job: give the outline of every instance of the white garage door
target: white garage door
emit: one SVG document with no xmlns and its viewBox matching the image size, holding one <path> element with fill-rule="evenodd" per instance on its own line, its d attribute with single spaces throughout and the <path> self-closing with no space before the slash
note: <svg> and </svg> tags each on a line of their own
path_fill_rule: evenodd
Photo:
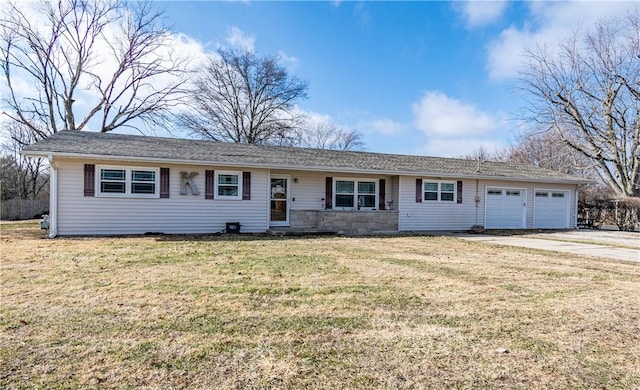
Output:
<svg viewBox="0 0 640 390">
<path fill-rule="evenodd" d="M 540 190 L 535 190 L 534 209 L 534 227 L 539 228 L 562 229 L 569 228 L 569 206 L 570 192 L 566 191 Z"/>
<path fill-rule="evenodd" d="M 526 190 L 522 189 L 487 187 L 486 192 L 485 228 L 490 229 L 496 229 L 500 228 L 513 229 L 524 228 L 525 196 Z"/>
</svg>

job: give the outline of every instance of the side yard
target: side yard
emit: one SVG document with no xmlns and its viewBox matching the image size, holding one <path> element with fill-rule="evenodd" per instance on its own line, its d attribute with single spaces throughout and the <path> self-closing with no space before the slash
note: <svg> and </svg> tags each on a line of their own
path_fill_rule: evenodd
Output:
<svg viewBox="0 0 640 390">
<path fill-rule="evenodd" d="M 640 265 L 517 248 L 498 247 L 446 237 L 427 236 L 287 238 L 256 236 L 180 236 L 44 239 L 35 222 L 1 223 L 0 346 L 0 388 L 87 388 L 444 388 L 640 388 Z"/>
</svg>

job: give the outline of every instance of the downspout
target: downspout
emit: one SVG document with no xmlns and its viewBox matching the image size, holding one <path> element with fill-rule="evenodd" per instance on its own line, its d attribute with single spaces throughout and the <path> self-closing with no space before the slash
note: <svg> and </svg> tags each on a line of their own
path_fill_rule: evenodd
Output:
<svg viewBox="0 0 640 390">
<path fill-rule="evenodd" d="M 577 221 L 578 215 L 579 194 L 579 186 L 577 185 L 576 184 L 574 193 L 575 195 L 575 202 L 574 213 L 572 217 L 572 222 L 573 228 L 578 229 Z"/>
<path fill-rule="evenodd" d="M 271 169 L 267 169 L 266 192 L 267 195 L 265 209 L 266 207 L 266 209 L 265 232 L 269 231 L 270 227 L 271 228 L 270 224 L 271 206 Z"/>
<path fill-rule="evenodd" d="M 475 195 L 474 200 L 476 209 L 475 210 L 475 224 L 478 225 L 478 212 L 480 199 L 479 194 L 479 179 L 476 179 L 475 188 Z"/>
<path fill-rule="evenodd" d="M 57 182 L 57 168 L 55 165 L 54 159 L 52 154 L 48 154 L 48 161 L 51 169 L 50 174 L 50 202 L 49 217 L 50 221 L 49 238 L 55 238 L 57 235 L 57 194 L 58 185 Z"/>
<path fill-rule="evenodd" d="M 402 222 L 403 220 L 401 216 L 402 208 L 402 200 L 401 202 L 402 197 L 402 193 L 401 186 L 402 180 L 400 175 L 398 175 L 397 178 L 397 185 L 398 189 L 397 194 L 398 194 L 397 201 L 396 209 L 398 221 L 398 232 L 402 231 Z M 392 191 L 392 197 L 393 195 L 393 189 Z"/>
</svg>

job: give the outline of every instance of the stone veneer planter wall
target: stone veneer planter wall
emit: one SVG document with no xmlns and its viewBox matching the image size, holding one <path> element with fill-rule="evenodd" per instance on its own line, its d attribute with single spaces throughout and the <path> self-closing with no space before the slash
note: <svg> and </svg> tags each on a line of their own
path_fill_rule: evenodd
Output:
<svg viewBox="0 0 640 390">
<path fill-rule="evenodd" d="M 324 210 L 320 211 L 314 210 L 291 210 L 290 215 L 290 227 L 293 229 L 320 229 L 333 230 L 340 233 L 351 234 L 367 234 L 377 232 L 398 232 L 398 211 L 340 211 Z"/>
</svg>

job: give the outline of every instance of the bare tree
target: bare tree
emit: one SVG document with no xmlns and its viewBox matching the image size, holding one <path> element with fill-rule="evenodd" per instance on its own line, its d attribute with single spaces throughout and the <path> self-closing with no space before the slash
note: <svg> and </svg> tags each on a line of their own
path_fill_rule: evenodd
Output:
<svg viewBox="0 0 640 390">
<path fill-rule="evenodd" d="M 594 178 L 594 163 L 583 154 L 568 145 L 558 133 L 554 132 L 532 132 L 519 135 L 516 140 L 499 153 L 499 159 L 505 161 L 509 161 L 517 163 L 534 165 L 556 171 L 590 178 Z"/>
<path fill-rule="evenodd" d="M 313 125 L 308 125 L 300 133 L 299 139 L 297 144 L 304 147 L 321 149 L 342 150 L 348 150 L 357 151 L 365 149 L 365 144 L 362 138 L 362 134 L 356 130 L 350 130 L 339 126 L 332 122 L 323 122 Z"/>
<path fill-rule="evenodd" d="M 612 190 L 601 179 L 597 173 L 595 163 L 563 141 L 560 135 L 556 132 L 530 132 L 519 135 L 516 140 L 498 153 L 498 160 L 538 166 L 560 172 L 583 177 L 590 182 L 580 185 L 579 194 L 580 202 L 591 201 L 595 199 L 601 199 L 606 196 L 613 198 Z"/>
<path fill-rule="evenodd" d="M 149 2 L 128 2 L 117 0 L 57 0 L 40 2 L 36 19 L 28 9 L 29 3 L 5 4 L 0 23 L 1 64 L 8 92 L 3 99 L 3 104 L 8 110 L 4 113 L 14 121 L 25 126 L 40 139 L 64 129 L 73 130 L 93 129 L 107 132 L 122 126 L 133 126 L 135 119 L 147 125 L 154 125 L 181 99 L 185 73 L 182 60 L 175 57 L 167 45 L 169 31 L 161 25 L 162 14 L 153 10 Z"/>
<path fill-rule="evenodd" d="M 491 152 L 486 148 L 484 146 L 480 146 L 468 154 L 461 156 L 461 158 L 469 160 L 488 161 L 499 161 L 503 160 L 503 156 L 504 152 L 496 150 L 495 152 Z"/>
<path fill-rule="evenodd" d="M 529 101 L 527 120 L 535 123 L 535 127 L 556 131 L 564 143 L 592 162 L 598 174 L 618 196 L 640 196 L 640 17 L 638 11 L 625 17 L 603 19 L 584 34 L 576 33 L 571 39 L 561 43 L 556 53 L 542 48 L 527 51 L 528 67 L 522 76 L 523 88 Z"/>
<path fill-rule="evenodd" d="M 43 158 L 30 158 L 20 155 L 19 151 L 25 146 L 35 141 L 36 134 L 23 124 L 14 122 L 7 125 L 7 130 L 12 138 L 3 145 L 2 155 L 0 158 L 0 179 L 2 190 L 2 200 L 17 198 L 22 199 L 36 199 L 47 193 L 49 177 L 47 173 L 48 169 Z"/>
<path fill-rule="evenodd" d="M 294 102 L 307 97 L 307 83 L 289 75 L 277 56 L 260 57 L 252 52 L 220 49 L 217 56 L 213 56 L 201 76 L 197 79 L 191 92 L 191 108 L 189 113 L 181 115 L 179 119 L 182 124 L 201 136 L 220 141 L 244 143 L 281 143 L 285 140 L 295 137 L 295 133 L 304 118 L 294 110 Z"/>
</svg>

